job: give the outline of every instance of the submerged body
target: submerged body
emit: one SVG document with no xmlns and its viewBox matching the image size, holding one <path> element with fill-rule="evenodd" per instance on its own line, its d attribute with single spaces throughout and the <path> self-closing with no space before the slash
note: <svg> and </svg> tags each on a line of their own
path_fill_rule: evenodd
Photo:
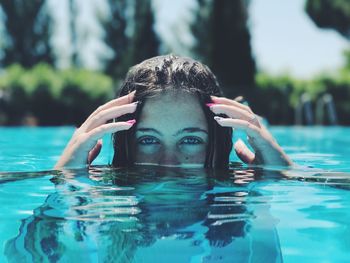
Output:
<svg viewBox="0 0 350 263">
<path fill-rule="evenodd" d="M 269 212 L 268 202 L 257 205 L 248 201 L 252 198 L 264 198 L 259 192 L 235 183 L 235 176 L 242 178 L 243 175 L 254 178 L 255 174 L 251 171 L 228 174 L 218 174 L 214 171 L 207 171 L 203 169 L 153 169 L 92 170 L 89 175 L 75 171 L 67 171 L 53 181 L 56 190 L 48 196 L 44 204 L 34 210 L 34 214 L 23 220 L 17 236 L 8 241 L 5 247 L 5 254 L 9 262 L 65 262 L 69 261 L 96 262 L 220 262 L 262 262 L 271 263 L 282 262 L 281 252 L 275 226 L 276 222 Z"/>
<path fill-rule="evenodd" d="M 3 205 L 0 214 L 0 243 L 3 248 L 0 258 L 0 262 L 14 261 L 19 262 L 42 262 L 46 259 L 52 262 L 68 262 L 70 256 L 85 262 L 93 262 L 95 258 L 105 262 L 123 262 L 126 256 L 132 262 L 154 262 L 161 259 L 166 262 L 197 262 L 201 259 L 211 262 L 246 262 L 256 256 L 270 256 L 262 262 L 278 261 L 278 255 L 283 257 L 283 262 L 348 262 L 349 248 L 350 196 L 350 175 L 334 171 L 350 172 L 349 147 L 339 147 L 340 139 L 343 145 L 350 143 L 349 128 L 339 127 L 272 127 L 273 133 L 298 163 L 305 166 L 294 171 L 295 180 L 287 180 L 279 173 L 266 168 L 234 167 L 225 174 L 216 174 L 209 170 L 187 169 L 187 172 L 167 167 L 156 173 L 153 169 L 115 168 L 96 168 L 50 172 L 35 172 L 49 169 L 61 147 L 56 141 L 68 139 L 73 129 L 67 127 L 50 129 L 37 127 L 30 130 L 19 128 L 1 128 L 4 144 L 2 171 L 32 170 L 30 173 L 7 173 L 0 176 L 0 200 Z M 107 150 L 98 164 L 109 161 Z M 53 134 L 54 140 L 41 140 Z"/>
</svg>

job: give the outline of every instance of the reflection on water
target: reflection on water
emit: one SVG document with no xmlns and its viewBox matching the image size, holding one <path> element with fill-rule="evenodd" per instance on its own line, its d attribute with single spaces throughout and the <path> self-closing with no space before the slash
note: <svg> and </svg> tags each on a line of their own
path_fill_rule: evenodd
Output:
<svg viewBox="0 0 350 263">
<path fill-rule="evenodd" d="M 96 167 L 90 170 L 68 170 L 60 172 L 20 173 L 0 173 L 0 243 L 1 249 L 0 262 L 77 262 L 181 262 L 282 262 L 286 263 L 293 262 L 349 262 L 350 245 L 350 174 L 304 168 L 282 171 L 234 166 L 230 171 L 221 172 L 212 170 L 138 167 L 130 169 L 113 169 L 106 167 Z"/>
<path fill-rule="evenodd" d="M 228 173 L 209 170 L 197 169 L 186 170 L 137 167 L 132 169 L 112 169 L 104 167 L 96 167 L 88 172 L 81 170 L 68 170 L 60 173 L 51 180 L 55 187 L 54 192 L 48 195 L 45 202 L 34 210 L 33 214 L 22 221 L 18 235 L 7 242 L 5 248 L 5 255 L 10 262 L 80 262 L 137 262 L 281 262 L 281 252 L 276 229 L 277 220 L 270 214 L 269 197 L 258 191 L 255 187 L 261 175 L 259 170 L 234 169 Z M 273 173 L 270 172 L 270 180 L 274 180 Z"/>
</svg>

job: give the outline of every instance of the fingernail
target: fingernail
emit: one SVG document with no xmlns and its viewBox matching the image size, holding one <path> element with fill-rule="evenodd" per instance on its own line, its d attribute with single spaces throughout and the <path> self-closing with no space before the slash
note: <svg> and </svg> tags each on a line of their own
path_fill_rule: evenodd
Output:
<svg viewBox="0 0 350 263">
<path fill-rule="evenodd" d="M 237 143 L 235 144 L 244 145 L 243 141 L 240 139 L 239 139 L 235 142 Z"/>
<path fill-rule="evenodd" d="M 124 96 L 127 96 L 129 104 L 130 103 L 131 103 L 133 99 L 135 94 L 135 90 L 131 92 Z"/>
<path fill-rule="evenodd" d="M 224 119 L 218 116 L 216 116 L 213 118 L 217 121 L 220 121 Z"/>
<path fill-rule="evenodd" d="M 216 104 L 214 103 L 206 103 L 206 106 L 210 107 Z"/>
<path fill-rule="evenodd" d="M 132 125 L 136 123 L 136 121 L 137 120 L 134 119 L 126 121 L 128 123 Z"/>
</svg>

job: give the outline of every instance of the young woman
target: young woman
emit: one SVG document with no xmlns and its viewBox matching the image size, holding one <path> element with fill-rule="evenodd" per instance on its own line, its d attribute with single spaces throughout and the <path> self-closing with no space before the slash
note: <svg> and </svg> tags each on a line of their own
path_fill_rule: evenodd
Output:
<svg viewBox="0 0 350 263">
<path fill-rule="evenodd" d="M 232 146 L 232 128 L 245 131 L 248 137 L 248 141 L 255 152 L 251 152 L 241 140 L 235 142 L 234 148 L 237 155 L 244 163 L 271 165 L 292 165 L 291 161 L 249 107 L 236 101 L 222 97 L 222 93 L 215 77 L 208 67 L 193 59 L 169 55 L 156 57 L 146 60 L 130 69 L 121 88 L 120 97 L 101 106 L 93 112 L 74 134 L 56 165 L 55 169 L 66 167 L 75 168 L 84 167 L 92 163 L 101 150 L 102 144 L 100 138 L 107 133 L 114 133 L 114 151 L 113 166 L 128 166 L 137 164 L 176 167 L 193 167 L 226 168 L 229 163 L 229 156 Z"/>
</svg>

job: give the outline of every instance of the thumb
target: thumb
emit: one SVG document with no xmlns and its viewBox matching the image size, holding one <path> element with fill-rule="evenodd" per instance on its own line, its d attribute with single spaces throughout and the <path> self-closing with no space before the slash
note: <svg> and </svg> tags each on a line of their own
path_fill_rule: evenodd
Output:
<svg viewBox="0 0 350 263">
<path fill-rule="evenodd" d="M 253 163 L 255 159 L 255 155 L 247 146 L 241 139 L 238 139 L 236 143 L 234 144 L 234 148 L 237 155 L 244 163 L 248 163 L 249 164 Z"/>
<path fill-rule="evenodd" d="M 89 153 L 88 158 L 88 164 L 90 165 L 98 155 L 100 153 L 102 146 L 102 139 L 99 139 L 96 144 Z"/>
<path fill-rule="evenodd" d="M 235 98 L 234 101 L 240 102 L 240 103 L 244 101 L 245 100 L 243 96 L 239 96 Z"/>
</svg>

